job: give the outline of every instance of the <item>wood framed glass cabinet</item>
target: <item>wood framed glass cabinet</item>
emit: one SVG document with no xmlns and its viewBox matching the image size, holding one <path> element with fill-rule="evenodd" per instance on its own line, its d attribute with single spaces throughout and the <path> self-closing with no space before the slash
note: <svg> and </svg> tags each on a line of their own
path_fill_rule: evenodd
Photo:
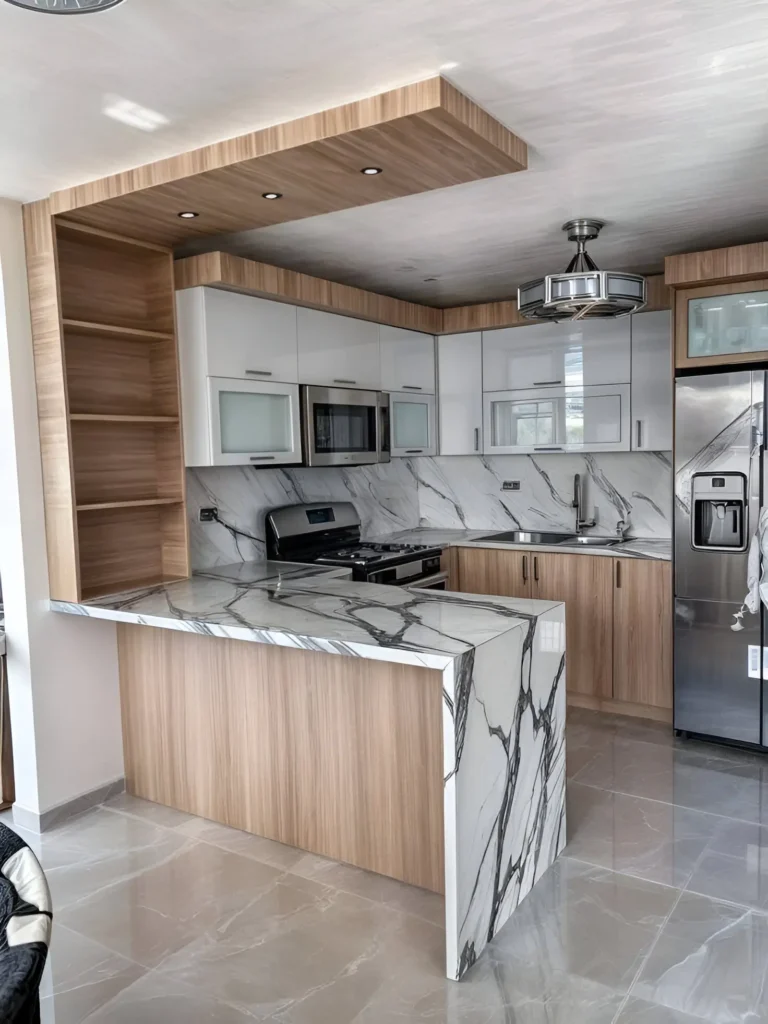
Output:
<svg viewBox="0 0 768 1024">
<path fill-rule="evenodd" d="M 678 368 L 695 367 L 749 362 L 768 357 L 768 279 L 755 280 L 676 290 L 675 297 L 675 363 Z"/>
</svg>

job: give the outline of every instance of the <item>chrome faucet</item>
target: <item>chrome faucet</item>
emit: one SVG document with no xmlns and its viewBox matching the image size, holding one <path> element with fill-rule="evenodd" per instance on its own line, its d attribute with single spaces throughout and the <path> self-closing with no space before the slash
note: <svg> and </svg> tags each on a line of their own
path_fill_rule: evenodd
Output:
<svg viewBox="0 0 768 1024">
<path fill-rule="evenodd" d="M 572 506 L 576 511 L 576 516 L 575 531 L 578 536 L 582 529 L 594 527 L 596 523 L 595 519 L 589 520 L 584 519 L 583 498 L 583 492 L 580 474 L 575 474 L 574 479 L 574 492 Z"/>
<path fill-rule="evenodd" d="M 616 525 L 616 532 L 617 536 L 621 542 L 625 541 L 627 538 L 626 536 L 630 528 L 629 513 L 626 513 L 624 518 L 619 519 Z"/>
</svg>

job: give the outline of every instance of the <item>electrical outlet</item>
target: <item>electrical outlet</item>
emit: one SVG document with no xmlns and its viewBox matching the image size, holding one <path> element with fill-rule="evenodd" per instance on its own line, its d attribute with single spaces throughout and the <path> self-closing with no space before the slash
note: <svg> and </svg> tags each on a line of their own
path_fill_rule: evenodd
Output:
<svg viewBox="0 0 768 1024">
<path fill-rule="evenodd" d="M 201 507 L 199 510 L 199 522 L 211 522 L 215 521 L 218 515 L 218 509 L 215 507 Z"/>
<path fill-rule="evenodd" d="M 506 480 L 502 482 L 502 490 L 507 491 L 521 491 L 521 480 Z"/>
</svg>

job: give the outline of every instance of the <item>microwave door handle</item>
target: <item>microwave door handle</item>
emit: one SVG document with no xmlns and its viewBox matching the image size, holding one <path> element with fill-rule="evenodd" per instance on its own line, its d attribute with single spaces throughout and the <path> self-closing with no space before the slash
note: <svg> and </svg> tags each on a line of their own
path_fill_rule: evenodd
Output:
<svg viewBox="0 0 768 1024">
<path fill-rule="evenodd" d="M 389 399 L 387 395 L 382 395 L 379 399 L 377 405 L 376 430 L 376 445 L 377 461 L 382 461 L 382 456 L 390 453 L 389 435 L 390 425 L 389 421 L 390 407 Z"/>
</svg>

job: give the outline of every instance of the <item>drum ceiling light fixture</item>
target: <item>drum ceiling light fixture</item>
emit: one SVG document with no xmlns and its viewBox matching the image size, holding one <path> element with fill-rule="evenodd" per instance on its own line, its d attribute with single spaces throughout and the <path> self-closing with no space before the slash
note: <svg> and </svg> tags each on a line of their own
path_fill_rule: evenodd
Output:
<svg viewBox="0 0 768 1024">
<path fill-rule="evenodd" d="M 71 15 L 95 13 L 113 8 L 121 4 L 125 0 L 5 0 L 10 4 L 22 8 L 43 13 L 63 15 Z"/>
<path fill-rule="evenodd" d="M 562 228 L 568 235 L 569 240 L 577 242 L 577 252 L 563 273 L 549 275 L 527 283 L 518 289 L 518 311 L 524 317 L 535 320 L 565 321 L 583 319 L 605 319 L 621 317 L 638 311 L 646 305 L 646 282 L 642 276 L 618 271 L 601 271 L 586 251 L 586 243 L 597 237 L 605 222 L 594 219 L 580 218 L 567 221 Z"/>
</svg>

